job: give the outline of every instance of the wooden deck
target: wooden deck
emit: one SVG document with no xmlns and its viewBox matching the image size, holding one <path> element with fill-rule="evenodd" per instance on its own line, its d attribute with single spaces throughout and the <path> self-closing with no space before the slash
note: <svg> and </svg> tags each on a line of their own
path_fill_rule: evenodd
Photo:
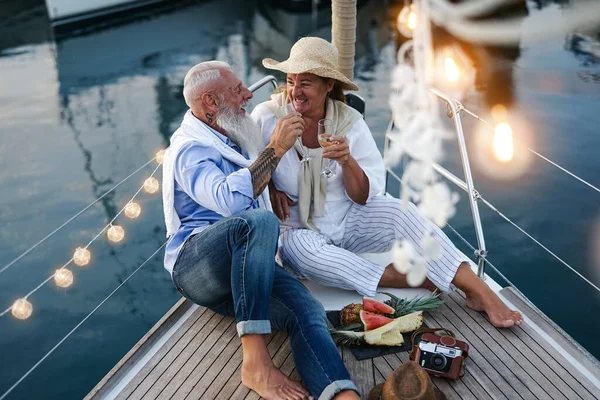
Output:
<svg viewBox="0 0 600 400">
<path fill-rule="evenodd" d="M 433 383 L 451 399 L 600 399 L 600 390 L 596 385 L 600 379 L 598 366 L 550 324 L 545 324 L 538 314 L 513 292 L 503 292 L 506 299 L 521 309 L 534 324 L 525 323 L 518 327 L 499 330 L 490 325 L 483 314 L 467 309 L 463 295 L 458 292 L 443 297 L 446 303 L 438 311 L 425 315 L 427 326 L 442 326 L 453 331 L 471 346 L 466 375 L 461 380 L 453 381 L 435 378 Z M 129 378 L 122 380 L 127 374 L 127 367 L 144 356 L 143 348 L 157 343 L 155 337 L 167 320 L 176 318 L 186 311 L 191 312 L 189 302 L 180 302 L 163 321 L 128 354 L 85 399 L 112 398 L 126 399 L 258 399 L 257 395 L 240 384 L 240 372 L 242 353 L 233 318 L 219 316 L 203 308 L 193 308 L 193 313 L 160 347 L 139 370 L 129 371 Z M 364 398 L 375 384 L 382 382 L 390 372 L 408 359 L 408 353 L 401 353 L 358 362 L 347 349 L 339 349 L 354 381 L 362 392 Z M 276 365 L 286 374 L 296 379 L 300 379 L 293 362 L 287 335 L 281 332 L 274 332 L 268 339 L 268 348 Z M 541 336 L 548 336 L 562 347 L 558 351 Z M 570 361 L 575 358 L 576 364 L 588 370 L 578 370 Z"/>
</svg>

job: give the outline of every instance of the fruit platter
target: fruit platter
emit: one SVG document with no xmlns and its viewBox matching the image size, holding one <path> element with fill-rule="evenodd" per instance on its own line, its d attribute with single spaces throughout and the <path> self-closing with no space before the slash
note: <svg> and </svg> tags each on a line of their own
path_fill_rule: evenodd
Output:
<svg viewBox="0 0 600 400">
<path fill-rule="evenodd" d="M 437 309 L 444 302 L 439 297 L 439 293 L 432 293 L 410 299 L 402 299 L 390 293 L 380 292 L 390 298 L 384 302 L 365 297 L 362 304 L 355 303 L 345 306 L 339 313 L 340 326 L 331 328 L 330 332 L 335 342 L 342 345 L 360 345 L 365 344 L 373 346 L 402 346 L 405 342 L 404 334 L 408 334 L 422 327 L 423 321 L 423 312 Z"/>
</svg>

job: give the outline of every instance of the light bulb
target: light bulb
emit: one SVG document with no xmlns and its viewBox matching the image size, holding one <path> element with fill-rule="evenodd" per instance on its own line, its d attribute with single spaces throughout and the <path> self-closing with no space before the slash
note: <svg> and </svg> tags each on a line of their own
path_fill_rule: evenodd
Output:
<svg viewBox="0 0 600 400">
<path fill-rule="evenodd" d="M 496 157 L 502 162 L 507 162 L 512 160 L 514 154 L 513 147 L 513 143 L 512 130 L 508 123 L 504 122 L 496 125 L 495 130 L 493 144 Z"/>
<path fill-rule="evenodd" d="M 73 260 L 76 265 L 81 266 L 83 266 L 88 265 L 91 259 L 91 255 L 90 251 L 85 248 L 78 247 L 75 251 L 73 256 Z"/>
<path fill-rule="evenodd" d="M 32 313 L 32 304 L 24 298 L 16 300 L 13 304 L 11 308 L 11 312 L 14 317 L 24 320 L 30 317 Z"/>
<path fill-rule="evenodd" d="M 492 108 L 491 113 L 493 120 L 497 122 L 505 122 L 507 119 L 507 112 L 506 107 L 501 104 L 497 104 Z"/>
<path fill-rule="evenodd" d="M 125 207 L 124 212 L 126 216 L 133 219 L 138 217 L 139 216 L 141 212 L 141 208 L 139 204 L 135 202 L 129 202 Z"/>
<path fill-rule="evenodd" d="M 163 162 L 165 153 L 165 149 L 161 149 L 156 153 L 155 158 L 156 162 L 160 164 Z"/>
<path fill-rule="evenodd" d="M 144 181 L 144 188 L 146 192 L 152 194 L 158 191 L 159 187 L 159 183 L 157 179 L 153 177 L 150 177 Z"/>
<path fill-rule="evenodd" d="M 460 74 L 460 72 L 458 66 L 456 62 L 452 57 L 448 56 L 447 56 L 444 63 L 446 76 L 449 81 L 454 82 L 458 81 Z"/>
<path fill-rule="evenodd" d="M 409 38 L 412 37 L 413 32 L 417 25 L 417 13 L 416 15 L 414 4 L 410 4 L 412 5 L 403 7 L 398 16 L 397 21 L 397 27 L 400 33 L 404 36 Z"/>
<path fill-rule="evenodd" d="M 124 229 L 120 226 L 116 225 L 112 225 L 107 231 L 107 235 L 110 241 L 117 243 L 124 239 L 125 234 Z"/>
<path fill-rule="evenodd" d="M 65 268 L 62 268 L 57 270 L 54 275 L 54 279 L 57 286 L 65 288 L 71 286 L 73 282 L 73 273 L 69 270 Z"/>
</svg>

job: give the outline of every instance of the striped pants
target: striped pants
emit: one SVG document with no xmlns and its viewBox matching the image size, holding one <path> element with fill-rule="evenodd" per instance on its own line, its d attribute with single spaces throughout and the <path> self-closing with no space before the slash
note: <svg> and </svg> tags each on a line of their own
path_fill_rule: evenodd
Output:
<svg viewBox="0 0 600 400">
<path fill-rule="evenodd" d="M 383 196 L 376 196 L 363 206 L 354 203 L 345 217 L 345 231 L 340 243 L 333 243 L 328 237 L 308 229 L 290 229 L 282 233 L 280 255 L 285 266 L 291 268 L 306 278 L 324 285 L 338 287 L 349 290 L 354 290 L 365 296 L 374 296 L 385 267 L 359 257 L 356 253 L 380 253 L 389 251 L 396 240 L 405 239 L 411 242 L 418 253 L 422 255 L 421 240 L 428 227 L 441 244 L 442 254 L 440 258 L 428 262 L 428 277 L 441 291 L 448 292 L 453 290 L 452 281 L 460 264 L 469 260 L 463 253 L 459 251 L 441 229 L 420 215 L 416 206 L 410 202 L 408 207 L 403 207 L 399 199 Z"/>
</svg>

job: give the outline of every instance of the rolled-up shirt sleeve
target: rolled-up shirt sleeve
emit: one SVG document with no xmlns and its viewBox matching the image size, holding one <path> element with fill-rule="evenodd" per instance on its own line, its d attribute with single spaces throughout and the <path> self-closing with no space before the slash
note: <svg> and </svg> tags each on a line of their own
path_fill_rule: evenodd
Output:
<svg viewBox="0 0 600 400">
<path fill-rule="evenodd" d="M 252 208 L 256 203 L 253 197 L 253 188 L 249 168 L 243 168 L 226 175 L 218 165 L 222 165 L 222 157 L 216 150 L 206 147 L 196 145 L 194 146 L 184 146 L 179 153 L 175 161 L 175 179 L 184 192 L 200 205 L 227 217 L 238 212 Z"/>
</svg>

